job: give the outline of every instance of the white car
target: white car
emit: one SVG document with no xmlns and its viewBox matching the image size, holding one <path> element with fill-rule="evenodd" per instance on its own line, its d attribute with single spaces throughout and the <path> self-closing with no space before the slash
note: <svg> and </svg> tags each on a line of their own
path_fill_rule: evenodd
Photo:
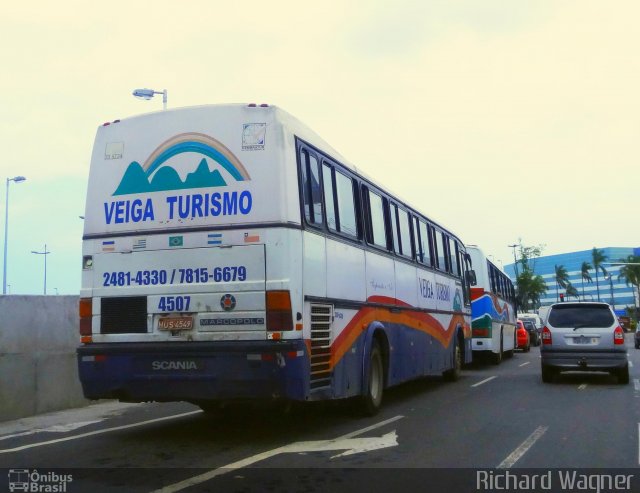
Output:
<svg viewBox="0 0 640 493">
<path fill-rule="evenodd" d="M 626 384 L 630 381 L 624 331 L 620 325 L 610 305 L 603 303 L 573 303 L 565 302 L 555 304 L 550 307 L 545 325 L 542 331 L 541 362 L 542 382 L 550 382 L 557 373 L 564 371 L 605 371 L 617 376 L 619 383 Z"/>
</svg>

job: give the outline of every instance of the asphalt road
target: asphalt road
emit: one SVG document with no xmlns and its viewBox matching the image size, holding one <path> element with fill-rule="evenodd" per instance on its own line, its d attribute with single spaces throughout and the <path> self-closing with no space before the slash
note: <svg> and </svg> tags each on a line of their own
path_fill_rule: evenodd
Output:
<svg viewBox="0 0 640 493">
<path fill-rule="evenodd" d="M 216 491 L 391 491 L 402 479 L 418 486 L 444 484 L 442 491 L 454 492 L 456 480 L 465 491 L 499 491 L 477 483 L 478 470 L 531 474 L 560 469 L 595 468 L 602 474 L 624 468 L 632 476 L 639 467 L 640 397 L 640 354 L 628 339 L 631 381 L 628 385 L 619 385 L 614 377 L 604 374 L 564 374 L 551 384 L 541 383 L 539 349 L 517 353 L 497 367 L 489 363 L 471 365 L 454 384 L 438 378 L 420 380 L 386 391 L 383 410 L 373 418 L 358 417 L 348 406 L 324 403 L 305 406 L 288 414 L 266 409 L 221 418 L 208 416 L 189 404 L 99 405 L 0 425 L 0 468 L 72 474 L 74 480 L 64 485 L 67 492 L 90 491 Z M 620 491 L 640 491 L 640 471 L 627 486 Z M 7 485 L 5 477 L 0 476 L 0 490 Z"/>
</svg>

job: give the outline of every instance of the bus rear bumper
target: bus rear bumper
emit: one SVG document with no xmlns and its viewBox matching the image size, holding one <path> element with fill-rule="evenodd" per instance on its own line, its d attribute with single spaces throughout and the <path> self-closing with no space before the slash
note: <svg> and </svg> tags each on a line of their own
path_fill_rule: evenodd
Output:
<svg viewBox="0 0 640 493">
<path fill-rule="evenodd" d="M 129 343 L 92 344 L 79 347 L 77 353 L 80 379 L 85 397 L 90 399 L 113 398 L 128 402 L 161 401 L 202 401 L 244 399 L 289 400 L 306 400 L 309 388 L 308 379 L 309 360 L 304 340 L 290 341 L 227 341 L 223 342 Z"/>
</svg>

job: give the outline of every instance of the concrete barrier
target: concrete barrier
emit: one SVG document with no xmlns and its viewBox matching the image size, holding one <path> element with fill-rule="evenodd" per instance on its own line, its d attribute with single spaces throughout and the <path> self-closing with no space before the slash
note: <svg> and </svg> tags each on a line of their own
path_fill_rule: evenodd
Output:
<svg viewBox="0 0 640 493">
<path fill-rule="evenodd" d="M 0 421 L 14 419 L 67 408 L 84 406 L 91 403 L 83 397 L 78 375 L 75 351 L 79 343 L 78 322 L 78 296 L 33 296 L 7 295 L 0 297 Z"/>
</svg>

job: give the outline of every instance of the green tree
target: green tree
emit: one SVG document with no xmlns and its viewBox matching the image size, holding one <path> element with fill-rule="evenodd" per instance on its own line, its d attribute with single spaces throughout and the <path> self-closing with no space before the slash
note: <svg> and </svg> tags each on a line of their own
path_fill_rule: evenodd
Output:
<svg viewBox="0 0 640 493">
<path fill-rule="evenodd" d="M 582 290 L 582 295 L 583 301 L 585 297 L 584 292 L 584 283 L 586 280 L 588 284 L 593 282 L 588 270 L 592 269 L 592 265 L 588 262 L 584 261 L 581 266 L 581 270 Z"/>
<path fill-rule="evenodd" d="M 566 269 L 563 265 L 554 265 L 555 273 L 555 280 L 557 288 L 557 301 L 559 301 L 559 294 L 560 288 L 566 288 L 569 283 L 569 278 L 568 273 Z"/>
<path fill-rule="evenodd" d="M 534 270 L 536 258 L 540 257 L 545 245 L 531 246 L 524 246 L 520 243 L 520 257 L 517 262 L 521 268 L 517 276 L 516 281 L 517 298 L 518 308 L 527 311 L 534 309 L 540 304 L 540 298 L 547 290 L 546 284 L 541 276 L 535 274 Z"/>
<path fill-rule="evenodd" d="M 578 299 L 579 301 L 579 293 L 576 287 L 570 282 L 568 282 L 565 289 L 567 298 L 572 297 L 572 296 Z"/>
<path fill-rule="evenodd" d="M 607 270 L 601 265 L 609 258 L 604 254 L 603 250 L 600 250 L 595 247 L 592 250 L 592 256 L 593 268 L 595 269 L 597 294 L 598 301 L 600 301 L 599 287 L 598 282 L 598 270 L 600 269 L 605 277 L 607 274 Z"/>
<path fill-rule="evenodd" d="M 520 257 L 517 263 L 521 265 L 523 271 L 529 269 L 532 271 L 535 271 L 535 259 L 541 256 L 545 246 L 543 243 L 537 246 L 523 246 L 520 242 Z"/>
<path fill-rule="evenodd" d="M 526 269 L 518 275 L 516 282 L 517 296 L 518 307 L 526 312 L 537 307 L 540 303 L 540 298 L 547 290 L 547 286 L 543 278 L 539 275 L 535 275 L 533 271 L 529 269 Z"/>
<path fill-rule="evenodd" d="M 638 295 L 638 299 L 640 299 L 640 256 L 629 255 L 626 259 L 620 259 L 619 261 L 626 264 L 620 267 L 618 279 L 624 278 L 627 285 L 634 286 Z M 635 293 L 634 296 L 634 306 L 636 309 L 635 313 L 637 314 L 637 309 L 638 307 L 635 302 Z"/>
</svg>

